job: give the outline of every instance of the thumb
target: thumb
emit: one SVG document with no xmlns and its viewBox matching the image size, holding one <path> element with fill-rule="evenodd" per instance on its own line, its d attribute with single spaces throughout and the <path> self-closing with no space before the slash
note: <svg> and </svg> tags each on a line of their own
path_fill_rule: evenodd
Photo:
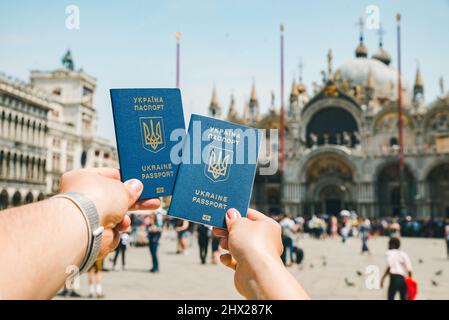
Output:
<svg viewBox="0 0 449 320">
<path fill-rule="evenodd" d="M 228 230 L 230 230 L 235 223 L 241 218 L 241 215 L 238 210 L 232 208 L 228 210 L 226 214 L 226 222 Z"/>
<path fill-rule="evenodd" d="M 141 194 L 143 190 L 143 186 L 142 182 L 136 179 L 131 179 L 124 182 L 124 185 L 128 192 L 128 208 L 134 205 L 137 200 Z"/>
</svg>

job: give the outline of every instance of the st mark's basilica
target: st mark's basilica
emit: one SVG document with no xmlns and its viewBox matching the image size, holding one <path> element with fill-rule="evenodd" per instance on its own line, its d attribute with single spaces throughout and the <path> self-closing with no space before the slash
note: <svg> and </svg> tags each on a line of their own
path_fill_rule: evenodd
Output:
<svg viewBox="0 0 449 320">
<path fill-rule="evenodd" d="M 412 88 L 407 85 L 407 79 L 402 78 L 402 92 L 404 147 L 405 164 L 402 179 L 399 178 L 398 103 L 398 73 L 390 64 L 392 57 L 380 41 L 376 52 L 370 56 L 362 34 L 355 50 L 355 56 L 334 70 L 332 64 L 333 59 L 331 50 L 327 55 L 327 72 L 322 72 L 322 84 L 314 84 L 310 91 L 299 77 L 299 81 L 293 81 L 286 110 L 285 144 L 286 148 L 284 172 L 273 175 L 256 175 L 251 205 L 265 213 L 286 213 L 292 215 L 337 214 L 343 209 L 353 210 L 360 214 L 371 217 L 393 216 L 401 213 L 417 217 L 449 217 L 449 94 L 445 93 L 443 80 L 439 78 L 440 96 L 428 105 L 424 103 L 425 86 L 418 67 Z M 261 128 L 280 128 L 279 113 L 273 105 L 266 115 L 261 113 L 255 86 L 252 86 L 250 99 L 240 114 L 232 96 L 227 115 L 222 115 L 222 108 L 218 103 L 215 87 L 209 109 L 209 115 Z"/>
</svg>

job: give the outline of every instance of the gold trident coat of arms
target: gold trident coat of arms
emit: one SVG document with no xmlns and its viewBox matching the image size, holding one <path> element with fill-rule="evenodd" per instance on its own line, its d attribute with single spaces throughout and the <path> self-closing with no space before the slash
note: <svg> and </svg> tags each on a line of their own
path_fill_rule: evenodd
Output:
<svg viewBox="0 0 449 320">
<path fill-rule="evenodd" d="M 230 157 L 233 151 L 229 151 L 216 148 L 211 148 L 207 165 L 206 166 L 206 176 L 215 182 L 218 181 L 222 181 L 227 179 L 229 174 L 230 168 Z M 217 156 L 216 151 L 220 150 Z M 224 155 L 224 151 L 228 153 Z"/>
<path fill-rule="evenodd" d="M 164 134 L 163 126 L 163 122 L 161 117 L 144 117 L 140 118 L 141 128 L 142 133 L 143 147 L 148 150 L 155 153 L 159 151 L 165 147 Z"/>
</svg>

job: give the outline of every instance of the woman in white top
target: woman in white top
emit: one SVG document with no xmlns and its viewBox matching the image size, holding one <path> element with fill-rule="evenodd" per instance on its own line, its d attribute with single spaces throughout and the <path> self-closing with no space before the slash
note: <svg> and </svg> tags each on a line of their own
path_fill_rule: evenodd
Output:
<svg viewBox="0 0 449 320">
<path fill-rule="evenodd" d="M 383 287 L 384 279 L 390 274 L 390 282 L 388 290 L 388 300 L 394 300 L 396 293 L 399 292 L 401 300 L 407 300 L 408 296 L 407 292 L 407 288 L 405 280 L 405 277 L 412 277 L 412 267 L 410 259 L 406 252 L 399 250 L 400 244 L 400 239 L 393 237 L 389 239 L 389 248 L 386 253 L 387 267 L 381 281 L 381 287 Z"/>
</svg>

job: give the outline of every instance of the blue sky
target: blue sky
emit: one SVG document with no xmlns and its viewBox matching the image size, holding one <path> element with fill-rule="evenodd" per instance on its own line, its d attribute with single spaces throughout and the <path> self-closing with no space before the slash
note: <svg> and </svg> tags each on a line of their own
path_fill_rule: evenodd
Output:
<svg viewBox="0 0 449 320">
<path fill-rule="evenodd" d="M 206 113 L 214 82 L 217 87 L 219 102 L 227 111 L 231 92 L 235 94 L 237 104 L 240 109 L 249 97 L 251 85 L 254 79 L 262 109 L 266 109 L 270 104 L 270 92 L 274 89 L 277 106 L 279 102 L 279 23 L 285 23 L 285 71 L 287 96 L 293 76 L 298 76 L 298 63 L 301 56 L 304 66 L 303 78 L 310 90 L 312 81 L 320 81 L 320 70 L 326 69 L 326 55 L 329 48 L 333 50 L 335 68 L 353 57 L 358 40 L 357 17 L 364 16 L 367 5 L 377 5 L 380 10 L 380 18 L 385 30 L 384 46 L 393 56 L 392 66 L 396 66 L 395 13 L 402 12 L 403 73 L 408 84 L 413 83 L 417 59 L 420 64 L 425 86 L 426 102 L 434 100 L 439 93 L 438 78 L 443 75 L 448 88 L 449 84 L 449 0 L 415 1 L 358 1 L 354 0 L 324 1 L 256 1 L 212 0 L 166 1 L 29 1 L 19 0 L 6 2 L 2 0 L 0 4 L 0 71 L 27 81 L 31 69 L 50 70 L 60 66 L 60 60 L 67 48 L 72 50 L 76 68 L 81 68 L 98 79 L 96 103 L 99 114 L 98 132 L 102 136 L 113 139 L 113 129 L 108 89 L 112 87 L 173 87 L 175 82 L 175 31 L 182 31 L 181 82 L 185 112 Z M 80 7 L 80 30 L 67 30 L 65 7 L 71 3 Z M 375 30 L 366 30 L 366 42 L 370 55 L 377 50 L 378 37 Z"/>
</svg>

